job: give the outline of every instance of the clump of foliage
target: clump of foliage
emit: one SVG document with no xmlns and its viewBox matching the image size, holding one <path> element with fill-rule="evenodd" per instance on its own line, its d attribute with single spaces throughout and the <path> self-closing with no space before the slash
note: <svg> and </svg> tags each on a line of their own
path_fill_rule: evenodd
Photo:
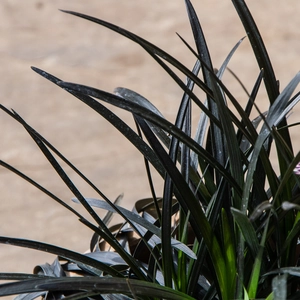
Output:
<svg viewBox="0 0 300 300">
<path fill-rule="evenodd" d="M 214 70 L 201 26 L 190 0 L 185 0 L 189 19 L 196 46 L 191 46 L 181 37 L 182 41 L 195 56 L 195 67 L 191 70 L 166 52 L 140 37 L 124 29 L 97 18 L 70 11 L 65 12 L 106 27 L 126 37 L 139 45 L 163 68 L 182 90 L 182 98 L 175 122 L 171 124 L 145 97 L 125 88 L 117 88 L 113 94 L 94 88 L 64 81 L 44 71 L 34 67 L 34 71 L 76 97 L 108 121 L 128 139 L 140 152 L 144 158 L 152 194 L 151 198 L 137 201 L 133 212 L 119 206 L 119 200 L 111 201 L 52 145 L 14 111 L 0 107 L 23 126 L 67 186 L 74 194 L 74 201 L 80 203 L 93 218 L 93 222 L 89 221 L 66 203 L 13 167 L 2 161 L 1 165 L 22 177 L 72 212 L 93 232 L 89 253 L 81 254 L 56 246 L 18 238 L 0 237 L 2 243 L 45 251 L 58 255 L 54 263 L 36 267 L 33 274 L 0 274 L 1 279 L 15 281 L 0 285 L 0 296 L 22 294 L 17 299 L 33 299 L 41 296 L 47 299 L 251 299 L 257 298 L 276 299 L 299 299 L 299 232 L 300 220 L 299 167 L 300 153 L 294 155 L 289 129 L 293 124 L 288 124 L 286 117 L 300 99 L 300 93 L 295 91 L 300 79 L 299 72 L 281 92 L 265 47 L 251 14 L 243 0 L 231 0 L 244 26 L 258 64 L 258 76 L 248 97 L 248 104 L 243 108 L 222 81 L 222 77 L 232 56 L 242 40 L 234 47 L 218 70 Z M 57 156 L 70 167 L 98 193 L 101 200 L 86 198 L 72 182 L 58 161 Z M 136 130 L 132 129 L 101 103 L 111 104 L 131 112 L 136 124 Z M 257 95 L 262 83 L 266 89 L 270 108 L 265 112 L 260 112 L 256 104 L 259 100 Z M 163 195 L 157 196 L 152 180 L 150 165 L 159 173 L 164 181 Z M 191 108 L 200 111 L 200 119 L 192 137 Z M 109 221 L 115 212 L 124 218 L 124 223 L 109 227 Z M 275 149 L 279 172 L 274 169 L 270 156 L 271 146 Z M 205 92 L 206 99 L 199 99 L 193 87 L 197 87 Z M 107 210 L 106 218 L 101 219 L 94 208 Z M 186 78 L 186 83 L 177 75 L 179 70 Z M 257 118 L 251 120 L 249 115 L 257 112 Z M 235 109 L 230 109 L 227 102 Z"/>
</svg>

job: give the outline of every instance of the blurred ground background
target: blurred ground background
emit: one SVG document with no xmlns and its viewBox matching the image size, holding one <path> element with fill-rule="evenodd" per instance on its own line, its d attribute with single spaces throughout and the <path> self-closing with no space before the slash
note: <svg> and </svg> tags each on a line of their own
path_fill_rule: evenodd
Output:
<svg viewBox="0 0 300 300">
<path fill-rule="evenodd" d="M 114 128 L 81 102 L 33 72 L 29 66 L 36 66 L 64 80 L 90 85 L 111 92 L 119 85 L 134 90 L 152 101 L 168 119 L 174 120 L 182 93 L 176 85 L 141 48 L 125 38 L 95 24 L 63 13 L 57 9 L 73 10 L 95 16 L 116 24 L 142 36 L 170 53 L 191 68 L 195 62 L 193 57 L 177 36 L 176 31 L 192 44 L 192 38 L 183 0 L 163 1 L 158 0 L 144 1 L 91 0 L 87 1 L 45 0 L 2 0 L 0 4 L 0 103 L 15 110 L 65 155 L 112 200 L 124 192 L 123 205 L 130 209 L 136 200 L 150 196 L 141 156 Z M 0 167 L 0 235 L 35 239 L 82 252 L 88 249 L 91 233 L 70 213 L 33 187 L 5 169 Z M 273 63 L 276 75 L 283 88 L 300 69 L 300 37 L 300 0 L 279 1 L 253 0 L 248 2 L 259 27 Z M 1 111 L 0 116 L 0 158 L 29 175 L 71 205 L 72 194 L 59 179 L 23 128 Z M 230 0 L 199 0 L 194 2 L 210 48 L 214 67 L 218 68 L 232 48 L 245 33 Z M 52 255 L 0 244 L 0 272 L 31 272 L 34 266 L 55 259 Z M 229 64 L 250 91 L 259 71 L 246 38 Z M 223 81 L 231 84 L 233 93 L 243 104 L 247 97 L 230 75 L 226 74 Z M 85 196 L 98 197 L 95 193 L 70 172 L 71 177 Z M 113 109 L 120 116 L 133 125 L 130 114 Z M 269 105 L 262 94 L 259 105 L 263 110 Z M 294 151 L 299 151 L 299 135 L 293 131 L 293 137 L 297 144 Z M 299 108 L 294 111 L 291 120 L 299 120 Z M 161 183 L 157 179 L 158 195 L 161 190 Z"/>
</svg>

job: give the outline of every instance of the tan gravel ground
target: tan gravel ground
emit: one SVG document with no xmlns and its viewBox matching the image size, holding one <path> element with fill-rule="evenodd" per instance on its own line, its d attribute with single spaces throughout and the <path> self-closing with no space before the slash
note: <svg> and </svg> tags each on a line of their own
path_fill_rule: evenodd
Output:
<svg viewBox="0 0 300 300">
<path fill-rule="evenodd" d="M 140 47 L 107 29 L 63 13 L 57 9 L 68 9 L 92 15 L 117 24 L 142 36 L 172 54 L 191 68 L 195 60 L 175 33 L 177 32 L 192 44 L 192 38 L 183 0 L 170 1 L 96 0 L 83 1 L 47 0 L 2 0 L 0 4 L 0 82 L 1 104 L 14 109 L 63 153 L 111 199 L 115 199 L 120 193 L 124 193 L 123 205 L 130 209 L 135 201 L 150 195 L 141 156 L 113 127 L 79 101 L 33 72 L 29 66 L 35 66 L 45 70 L 64 80 L 86 84 L 111 92 L 117 86 L 128 87 L 143 95 L 154 103 L 168 119 L 173 120 L 182 94 L 178 87 Z M 87 249 L 91 233 L 70 213 L 33 187 L 5 169 L 0 168 L 0 235 L 39 240 L 82 252 Z M 300 1 L 253 0 L 248 2 L 262 34 L 282 88 L 286 85 L 299 70 L 300 38 Z M 70 204 L 72 195 L 51 168 L 23 128 L 0 111 L 1 141 L 0 158 L 23 171 Z M 237 41 L 245 35 L 244 31 L 231 2 L 227 0 L 199 0 L 194 3 L 205 32 L 215 67 L 219 67 L 226 56 Z M 0 244 L 0 272 L 16 271 L 29 273 L 37 263 L 52 262 L 55 256 Z M 230 66 L 250 90 L 258 73 L 258 69 L 246 38 L 231 61 Z M 246 97 L 240 88 L 228 73 L 223 80 L 231 84 L 234 95 L 244 104 Z M 70 172 L 71 177 L 85 196 L 98 196 Z M 130 113 L 112 109 L 132 125 Z M 295 151 L 299 150 L 299 133 L 294 131 Z M 262 94 L 260 108 L 265 109 L 268 103 Z M 299 120 L 298 107 L 290 119 Z M 161 190 L 161 183 L 157 179 L 158 195 Z"/>
</svg>

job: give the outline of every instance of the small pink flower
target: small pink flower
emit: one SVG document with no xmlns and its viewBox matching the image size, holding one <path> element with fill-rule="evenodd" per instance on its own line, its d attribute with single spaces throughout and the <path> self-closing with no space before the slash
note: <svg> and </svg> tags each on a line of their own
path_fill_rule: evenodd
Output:
<svg viewBox="0 0 300 300">
<path fill-rule="evenodd" d="M 300 161 L 296 166 L 293 171 L 296 175 L 300 175 Z"/>
</svg>

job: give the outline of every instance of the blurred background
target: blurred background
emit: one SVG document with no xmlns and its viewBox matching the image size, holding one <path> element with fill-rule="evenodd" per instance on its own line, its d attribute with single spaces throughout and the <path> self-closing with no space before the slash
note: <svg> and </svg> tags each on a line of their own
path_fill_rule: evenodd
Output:
<svg viewBox="0 0 300 300">
<path fill-rule="evenodd" d="M 59 9 L 71 10 L 91 15 L 123 27 L 143 37 L 171 54 L 192 69 L 195 59 L 178 37 L 177 32 L 193 46 L 193 40 L 183 0 L 163 1 L 158 0 L 144 1 L 91 0 L 87 1 L 45 0 L 2 0 L 0 4 L 0 82 L 1 104 L 16 111 L 31 125 L 77 166 L 111 201 L 124 192 L 122 205 L 131 209 L 135 201 L 150 196 L 142 157 L 127 140 L 102 118 L 79 101 L 32 71 L 31 66 L 40 68 L 66 81 L 81 83 L 111 92 L 118 86 L 130 88 L 154 103 L 167 119 L 174 120 L 183 93 L 152 58 L 139 46 L 119 35 L 91 22 L 63 13 Z M 81 252 L 88 250 L 91 233 L 75 216 L 20 178 L 1 167 L 0 172 L 0 235 L 43 241 Z M 292 79 L 299 70 L 300 37 L 299 0 L 279 1 L 258 0 L 247 2 L 260 29 L 282 89 Z M 75 208 L 81 209 L 71 202 L 72 194 L 61 181 L 23 128 L 0 110 L 0 159 L 12 165 L 28 175 Z M 246 35 L 230 0 L 198 0 L 193 3 L 202 24 L 215 68 L 219 68 L 233 46 Z M 31 272 L 35 265 L 53 261 L 55 256 L 26 249 L 0 244 L 0 272 Z M 245 39 L 228 65 L 240 78 L 250 91 L 259 72 L 247 39 Z M 230 85 L 232 92 L 243 105 L 248 98 L 230 74 L 226 73 L 223 80 Z M 85 197 L 100 197 L 85 184 L 66 167 L 68 173 Z M 134 127 L 132 116 L 126 112 L 113 108 L 111 109 Z M 262 110 L 268 108 L 268 102 L 262 93 L 259 105 Z M 161 196 L 162 182 L 156 177 L 157 194 Z M 299 108 L 290 116 L 294 121 L 299 119 Z M 299 140 L 298 132 L 293 132 L 293 140 Z"/>
</svg>

